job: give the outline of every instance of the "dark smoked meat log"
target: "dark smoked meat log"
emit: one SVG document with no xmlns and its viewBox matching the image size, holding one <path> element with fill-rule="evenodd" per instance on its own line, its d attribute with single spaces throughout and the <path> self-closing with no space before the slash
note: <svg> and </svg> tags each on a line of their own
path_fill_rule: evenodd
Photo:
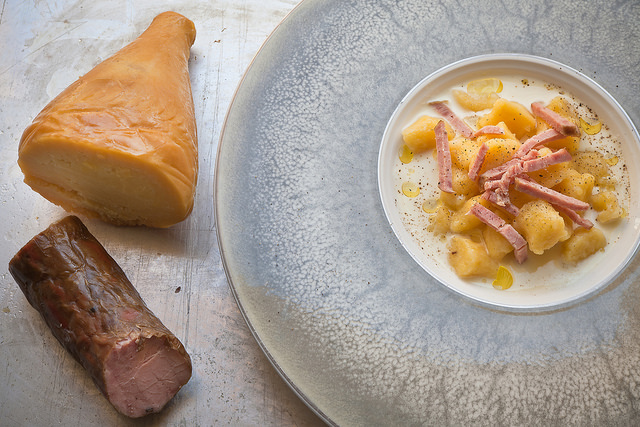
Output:
<svg viewBox="0 0 640 427">
<path fill-rule="evenodd" d="M 38 310 L 56 338 L 89 373 L 97 386 L 115 408 L 123 414 L 133 418 L 160 411 L 190 378 L 192 369 L 190 358 L 182 344 L 147 307 L 120 267 L 76 216 L 67 216 L 36 236 L 21 249 L 10 262 L 9 270 L 31 305 Z"/>
</svg>

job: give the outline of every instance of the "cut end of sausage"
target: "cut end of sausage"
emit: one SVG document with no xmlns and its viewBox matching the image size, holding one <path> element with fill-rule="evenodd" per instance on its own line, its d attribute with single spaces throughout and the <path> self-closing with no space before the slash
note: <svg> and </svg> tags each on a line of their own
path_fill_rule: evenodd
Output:
<svg viewBox="0 0 640 427">
<path fill-rule="evenodd" d="M 104 366 L 105 393 L 112 404 L 118 411 L 129 417 L 135 418 L 160 411 L 165 405 L 191 377 L 191 360 L 181 345 L 174 346 L 164 338 L 155 336 L 148 338 L 128 339 L 119 342 L 109 354 Z"/>
</svg>

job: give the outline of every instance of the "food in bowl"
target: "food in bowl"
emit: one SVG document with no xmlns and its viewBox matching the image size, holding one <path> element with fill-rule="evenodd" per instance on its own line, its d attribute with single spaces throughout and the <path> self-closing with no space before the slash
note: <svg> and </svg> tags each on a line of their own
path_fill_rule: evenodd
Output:
<svg viewBox="0 0 640 427">
<path fill-rule="evenodd" d="M 402 144 L 398 153 L 397 171 L 402 195 L 409 203 L 400 203 L 398 208 L 413 211 L 407 218 L 414 218 L 417 212 L 428 219 L 426 230 L 433 238 L 446 243 L 447 259 L 450 266 L 460 278 L 489 278 L 496 289 L 506 290 L 519 279 L 511 274 L 512 267 L 527 263 L 539 266 L 559 259 L 565 268 L 578 268 L 582 261 L 603 250 L 608 244 L 607 234 L 627 213 L 628 198 L 624 190 L 628 187 L 628 178 L 617 138 L 590 108 L 560 86 L 519 76 L 498 76 L 471 80 L 442 92 L 442 97 L 427 100 L 420 114 L 402 129 Z M 408 226 L 418 233 L 414 223 Z"/>
</svg>

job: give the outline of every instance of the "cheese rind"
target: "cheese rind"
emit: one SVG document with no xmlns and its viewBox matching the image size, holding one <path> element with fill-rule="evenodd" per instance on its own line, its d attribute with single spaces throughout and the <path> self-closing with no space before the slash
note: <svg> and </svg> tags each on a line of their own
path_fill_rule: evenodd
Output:
<svg viewBox="0 0 640 427">
<path fill-rule="evenodd" d="M 186 219 L 193 207 L 198 168 L 197 133 L 188 67 L 190 49 L 195 39 L 195 27 L 190 20 L 174 12 L 166 12 L 157 16 L 146 31 L 135 40 L 73 83 L 46 106 L 24 132 L 20 142 L 18 162 L 25 176 L 25 183 L 49 200 L 67 209 L 120 225 L 143 225 L 155 227 L 167 227 Z"/>
</svg>

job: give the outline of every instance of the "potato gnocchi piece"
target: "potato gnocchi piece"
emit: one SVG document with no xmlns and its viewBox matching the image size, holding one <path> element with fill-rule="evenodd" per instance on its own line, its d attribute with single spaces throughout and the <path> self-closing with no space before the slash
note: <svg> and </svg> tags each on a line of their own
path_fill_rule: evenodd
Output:
<svg viewBox="0 0 640 427">
<path fill-rule="evenodd" d="M 580 123 L 576 110 L 572 107 L 566 99 L 558 95 L 557 97 L 553 98 L 546 107 L 558 114 L 572 121 L 578 126 Z M 572 154 L 578 151 L 580 144 L 580 137 L 574 136 L 566 136 L 566 137 L 547 143 L 546 146 L 554 150 L 564 148 Z M 536 132 L 537 134 L 550 128 L 550 126 L 543 120 L 537 117 Z"/>
<path fill-rule="evenodd" d="M 477 126 L 479 128 L 489 125 L 496 125 L 503 121 L 519 140 L 526 136 L 532 136 L 535 132 L 537 123 L 536 119 L 525 106 L 517 102 L 499 98 L 494 104 L 490 112 L 478 119 Z"/>
<path fill-rule="evenodd" d="M 625 210 L 620 206 L 617 197 L 614 192 L 607 190 L 596 194 L 591 197 L 591 203 L 593 208 L 599 213 L 596 219 L 601 223 L 606 223 L 618 219 L 623 218 L 626 214 Z"/>
<path fill-rule="evenodd" d="M 501 80 L 493 77 L 483 78 L 470 81 L 467 85 L 467 92 L 474 94 L 481 94 L 498 93 L 502 92 L 504 86 Z"/>
<path fill-rule="evenodd" d="M 468 170 L 453 166 L 452 169 L 452 186 L 455 194 L 463 196 L 467 198 L 477 195 L 479 191 L 478 183 L 470 178 L 469 177 Z"/>
<path fill-rule="evenodd" d="M 566 195 L 577 199 L 586 202 L 591 198 L 591 194 L 595 184 L 595 179 L 593 175 L 586 173 L 582 174 L 574 169 L 568 168 L 566 171 L 566 176 L 559 184 L 554 187 L 555 190 Z"/>
<path fill-rule="evenodd" d="M 435 148 L 436 143 L 435 138 L 435 133 L 434 128 L 442 119 L 424 115 L 402 131 L 403 141 L 414 154 Z M 449 124 L 445 122 L 445 126 L 449 140 L 453 139 L 454 135 L 453 130 Z"/>
<path fill-rule="evenodd" d="M 491 138 L 483 142 L 487 145 L 488 150 L 485 156 L 484 162 L 480 170 L 480 174 L 481 174 L 506 162 L 512 159 L 514 155 L 520 146 L 520 142 L 516 140 L 507 138 Z"/>
<path fill-rule="evenodd" d="M 603 185 L 601 184 L 611 185 L 611 172 L 610 167 L 605 157 L 601 153 L 594 151 L 581 151 L 573 155 L 573 159 L 570 163 L 571 167 L 582 173 L 588 173 L 594 176 L 597 185 Z"/>
<path fill-rule="evenodd" d="M 450 193 L 441 191 L 439 201 L 443 204 L 448 208 L 454 211 L 460 209 L 467 199 L 464 195 L 454 193 Z"/>
<path fill-rule="evenodd" d="M 434 214 L 429 217 L 429 224 L 427 230 L 437 235 L 442 235 L 447 233 L 450 229 L 450 224 L 452 215 L 452 211 L 444 205 L 439 205 L 436 209 Z"/>
<path fill-rule="evenodd" d="M 458 276 L 465 277 L 479 276 L 492 278 L 496 276 L 499 266 L 498 262 L 490 257 L 482 243 L 473 241 L 471 238 L 458 235 L 453 236 L 449 245 L 449 255 L 448 260 Z"/>
<path fill-rule="evenodd" d="M 536 200 L 526 203 L 520 210 L 520 212 L 514 221 L 514 226 L 523 236 L 527 240 L 529 248 L 533 253 L 540 255 L 560 242 L 566 240 L 571 234 L 568 230 L 564 220 L 560 214 L 556 211 L 550 203 L 542 200 Z"/>
<path fill-rule="evenodd" d="M 468 170 L 470 165 L 477 154 L 481 144 L 474 140 L 463 137 L 457 137 L 450 141 L 449 146 L 452 162 L 456 166 L 463 169 Z"/>
<path fill-rule="evenodd" d="M 499 98 L 498 94 L 494 92 L 486 93 L 470 93 L 459 90 L 453 90 L 452 92 L 454 98 L 462 107 L 475 112 L 492 108 L 495 103 Z"/>
<path fill-rule="evenodd" d="M 469 213 L 472 206 L 478 203 L 488 208 L 490 207 L 490 203 L 479 195 L 467 200 L 459 210 L 453 213 L 450 224 L 450 231 L 457 233 L 467 233 L 472 231 L 474 229 L 479 228 L 484 224 L 476 216 Z"/>
<path fill-rule="evenodd" d="M 571 175 L 569 161 L 548 166 L 544 169 L 528 173 L 530 177 L 540 184 L 546 187 L 552 188 L 559 184 Z M 539 150 L 541 156 L 545 156 L 551 154 L 553 151 L 547 148 L 543 148 Z"/>
<path fill-rule="evenodd" d="M 485 244 L 488 253 L 491 258 L 497 261 L 501 261 L 505 256 L 513 251 L 513 246 L 498 232 L 490 226 L 484 226 L 482 233 L 483 240 Z"/>
<path fill-rule="evenodd" d="M 602 231 L 595 227 L 588 230 L 582 228 L 576 230 L 570 238 L 563 243 L 562 250 L 562 257 L 565 262 L 575 264 L 603 249 L 607 243 L 606 238 Z"/>
</svg>

